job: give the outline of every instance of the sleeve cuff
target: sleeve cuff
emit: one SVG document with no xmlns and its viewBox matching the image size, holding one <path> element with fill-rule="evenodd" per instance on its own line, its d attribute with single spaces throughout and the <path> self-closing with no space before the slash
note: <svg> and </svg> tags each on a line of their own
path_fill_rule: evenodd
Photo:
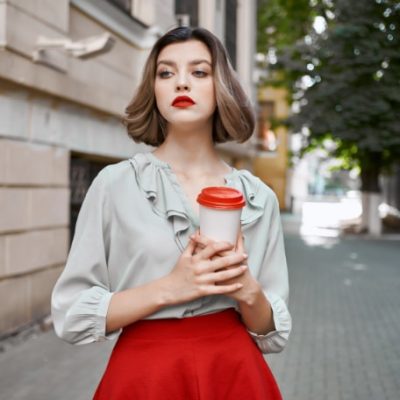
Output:
<svg viewBox="0 0 400 400">
<path fill-rule="evenodd" d="M 109 306 L 113 293 L 108 291 L 103 297 L 99 305 L 98 312 L 95 324 L 95 341 L 100 342 L 115 339 L 121 333 L 122 329 L 117 330 L 106 334 L 106 318 Z"/>
<path fill-rule="evenodd" d="M 80 298 L 75 303 L 68 311 L 65 315 L 57 313 L 57 309 L 53 309 L 54 326 L 58 336 L 69 343 L 78 345 L 107 340 L 112 340 L 120 334 L 121 330 L 119 330 L 106 334 L 106 317 L 112 294 L 103 288 L 99 287 L 94 287 L 89 290 L 82 293 Z"/>
<path fill-rule="evenodd" d="M 277 353 L 283 350 L 288 340 L 291 331 L 292 323 L 291 317 L 285 302 L 279 296 L 269 293 L 270 294 L 265 293 L 266 296 L 272 308 L 274 324 L 276 329 L 264 335 L 257 334 L 248 330 L 250 335 L 262 352 L 266 354 L 271 353 Z"/>
</svg>

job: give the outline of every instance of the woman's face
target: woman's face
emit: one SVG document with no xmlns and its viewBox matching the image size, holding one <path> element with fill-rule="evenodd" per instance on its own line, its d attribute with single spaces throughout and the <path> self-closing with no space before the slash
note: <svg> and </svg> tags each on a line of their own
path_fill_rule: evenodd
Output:
<svg viewBox="0 0 400 400">
<path fill-rule="evenodd" d="M 216 104 L 211 55 L 206 45 L 198 40 L 191 40 L 184 42 L 171 44 L 162 49 L 158 57 L 157 62 L 155 82 L 155 96 L 158 109 L 161 114 L 169 124 L 181 126 L 196 123 L 207 123 L 211 118 L 216 108 Z"/>
</svg>

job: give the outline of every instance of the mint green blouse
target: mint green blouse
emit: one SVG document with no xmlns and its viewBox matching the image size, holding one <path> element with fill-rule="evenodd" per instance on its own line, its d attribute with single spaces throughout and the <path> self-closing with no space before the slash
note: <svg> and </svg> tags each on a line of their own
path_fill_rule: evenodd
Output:
<svg viewBox="0 0 400 400">
<path fill-rule="evenodd" d="M 107 334 L 105 330 L 107 310 L 113 293 L 144 284 L 168 274 L 175 265 L 190 236 L 198 227 L 197 217 L 170 166 L 150 153 L 138 153 L 130 159 L 105 167 L 92 182 L 81 208 L 76 225 L 74 237 L 65 267 L 52 292 L 52 313 L 55 330 L 58 336 L 71 343 L 82 344 L 116 338 L 121 330 Z M 286 261 L 277 200 L 273 192 L 259 179 L 246 170 L 233 169 L 225 177 L 226 185 L 241 190 L 246 199 L 241 221 L 250 272 L 261 284 L 272 308 L 276 330 L 265 335 L 257 335 L 249 332 L 263 353 L 280 352 L 287 342 L 291 328 L 291 318 L 287 307 L 288 295 L 288 281 Z M 181 318 L 217 312 L 231 307 L 239 309 L 235 301 L 223 295 L 212 295 L 182 304 L 166 307 L 146 318 Z"/>
</svg>

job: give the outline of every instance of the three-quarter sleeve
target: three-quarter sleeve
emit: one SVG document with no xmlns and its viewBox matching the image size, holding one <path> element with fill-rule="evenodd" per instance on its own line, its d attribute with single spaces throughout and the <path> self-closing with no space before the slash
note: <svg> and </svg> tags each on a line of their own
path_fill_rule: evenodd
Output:
<svg viewBox="0 0 400 400">
<path fill-rule="evenodd" d="M 114 338 L 119 332 L 113 332 L 106 336 L 106 317 L 108 308 L 112 295 L 110 291 L 107 264 L 107 256 L 109 244 L 109 217 L 110 209 L 107 199 L 106 181 L 107 183 L 107 170 L 102 170 L 93 181 L 87 193 L 78 216 L 73 240 L 65 267 L 54 288 L 52 294 L 51 304 L 53 321 L 56 334 L 65 341 L 75 344 L 82 344 Z"/>
<path fill-rule="evenodd" d="M 291 318 L 287 305 L 289 294 L 288 276 L 283 237 L 279 212 L 279 205 L 276 197 L 274 194 L 269 201 L 272 203 L 271 212 L 264 216 L 269 220 L 269 228 L 267 231 L 267 244 L 260 274 L 259 281 L 262 287 L 266 297 L 272 308 L 275 330 L 265 335 L 259 335 L 249 331 L 250 334 L 257 344 L 260 349 L 263 353 L 276 353 L 282 351 L 288 340 L 292 325 Z"/>
</svg>

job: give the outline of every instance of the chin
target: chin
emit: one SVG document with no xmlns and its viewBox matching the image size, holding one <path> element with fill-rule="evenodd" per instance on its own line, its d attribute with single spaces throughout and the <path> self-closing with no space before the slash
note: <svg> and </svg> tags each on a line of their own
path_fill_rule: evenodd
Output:
<svg viewBox="0 0 400 400">
<path fill-rule="evenodd" d="M 186 119 L 181 118 L 183 119 L 177 119 L 171 120 L 168 122 L 171 127 L 176 126 L 180 128 L 180 129 L 184 128 L 191 129 L 198 127 L 203 128 L 208 122 L 208 120 L 200 119 L 192 119 L 194 118 L 188 119 L 190 118 Z"/>
</svg>

